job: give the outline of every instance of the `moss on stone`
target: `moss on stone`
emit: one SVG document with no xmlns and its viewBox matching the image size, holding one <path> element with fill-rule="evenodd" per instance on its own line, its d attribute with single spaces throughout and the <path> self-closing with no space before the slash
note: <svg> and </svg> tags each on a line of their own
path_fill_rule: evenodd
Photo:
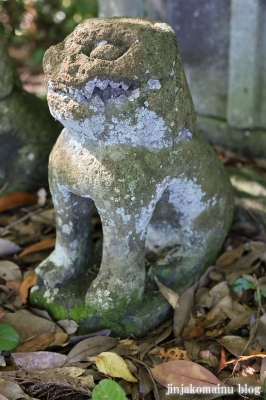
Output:
<svg viewBox="0 0 266 400">
<path fill-rule="evenodd" d="M 174 32 L 167 24 L 137 19 L 99 19 L 84 21 L 63 43 L 48 50 L 43 61 L 49 85 L 48 100 L 52 114 L 62 122 L 65 127 L 50 156 L 50 184 L 58 217 L 57 245 L 54 253 L 38 267 L 37 272 L 46 284 L 39 283 L 39 294 L 32 293 L 31 298 L 50 311 L 55 318 L 72 318 L 86 330 L 113 328 L 123 335 L 142 334 L 164 320 L 168 314 L 170 307 L 156 291 L 153 278 L 154 273 L 163 282 L 177 291 L 183 291 L 196 280 L 214 253 L 218 252 L 228 227 L 224 222 L 224 213 L 232 214 L 231 189 L 227 176 L 213 151 L 195 129 L 195 115 Z M 99 274 L 92 283 L 82 277 L 76 278 L 86 263 L 89 236 L 86 218 L 90 216 L 88 202 L 93 200 L 100 214 L 103 226 L 103 254 Z M 175 256 L 163 265 L 154 264 L 145 283 L 145 235 L 147 247 L 177 248 Z M 110 45 L 117 49 L 117 58 L 110 56 Z"/>
</svg>

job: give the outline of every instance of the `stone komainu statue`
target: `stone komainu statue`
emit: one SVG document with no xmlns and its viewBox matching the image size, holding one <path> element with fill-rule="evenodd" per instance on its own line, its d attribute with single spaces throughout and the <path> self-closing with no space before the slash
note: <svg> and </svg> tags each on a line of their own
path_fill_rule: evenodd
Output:
<svg viewBox="0 0 266 400">
<path fill-rule="evenodd" d="M 50 185 L 57 217 L 57 239 L 55 251 L 37 269 L 39 280 L 31 295 L 32 302 L 48 308 L 56 318 L 73 318 L 82 326 L 91 330 L 103 327 L 115 327 L 119 332 L 141 334 L 166 318 L 169 308 L 153 285 L 155 274 L 162 283 L 180 292 L 195 281 L 206 265 L 214 260 L 226 235 L 232 216 L 232 190 L 225 172 L 211 147 L 196 131 L 194 109 L 186 81 L 174 30 L 164 23 L 128 18 L 92 19 L 83 22 L 61 43 L 49 49 L 45 54 L 44 67 L 48 88 L 48 100 L 51 114 L 63 124 L 64 128 L 51 154 L 49 167 Z M 85 273 L 92 265 L 90 220 L 93 202 L 98 209 L 103 227 L 103 252 L 99 274 L 90 287 L 86 286 Z M 165 260 L 153 263 L 147 275 L 145 271 L 145 247 L 147 252 L 155 248 L 166 249 Z"/>
</svg>

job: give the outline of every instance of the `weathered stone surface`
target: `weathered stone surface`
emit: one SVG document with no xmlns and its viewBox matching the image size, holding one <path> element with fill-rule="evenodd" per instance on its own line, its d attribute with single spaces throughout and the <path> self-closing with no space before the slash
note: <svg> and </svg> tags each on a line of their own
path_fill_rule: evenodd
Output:
<svg viewBox="0 0 266 400">
<path fill-rule="evenodd" d="M 161 282 L 180 292 L 195 281 L 206 265 L 212 262 L 220 248 L 231 222 L 233 205 L 231 186 L 224 170 L 211 147 L 195 130 L 195 115 L 174 32 L 167 24 L 136 19 L 95 19 L 84 21 L 61 43 L 49 49 L 43 59 L 48 87 L 48 100 L 51 113 L 65 126 L 50 156 L 49 180 L 57 217 L 57 241 L 55 251 L 37 269 L 38 283 L 31 292 L 31 302 L 48 308 L 55 318 L 74 318 L 83 328 L 92 330 L 111 326 L 124 335 L 131 333 L 142 334 L 166 318 L 170 308 L 157 292 L 153 277 L 155 273 Z M 88 288 L 85 271 L 92 268 L 90 222 L 94 202 L 99 212 L 103 226 L 103 253 L 99 274 Z M 146 276 L 145 271 L 145 247 L 147 253 L 160 248 L 166 253 L 164 260 L 154 262 Z"/>
<path fill-rule="evenodd" d="M 0 39 L 0 150 L 0 188 L 7 182 L 11 185 L 7 189 L 7 191 L 21 190 L 36 187 L 47 182 L 48 169 L 47 167 L 49 154 L 54 143 L 60 131 L 60 125 L 51 118 L 48 108 L 43 101 L 21 89 L 21 85 L 12 62 L 7 53 L 5 46 L 4 41 Z"/>
</svg>

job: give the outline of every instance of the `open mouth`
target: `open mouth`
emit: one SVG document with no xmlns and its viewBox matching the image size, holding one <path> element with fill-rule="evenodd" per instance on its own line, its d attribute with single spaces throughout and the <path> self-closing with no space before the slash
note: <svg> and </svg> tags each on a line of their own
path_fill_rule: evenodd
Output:
<svg viewBox="0 0 266 400">
<path fill-rule="evenodd" d="M 136 84 L 132 83 L 127 83 L 123 81 L 116 81 L 109 79 L 101 80 L 96 77 L 92 80 L 86 83 L 83 89 L 74 88 L 68 87 L 62 87 L 62 84 L 56 88 L 50 83 L 48 85 L 48 93 L 55 93 L 63 95 L 69 97 L 69 99 L 75 100 L 80 103 L 86 103 L 92 106 L 97 109 L 102 108 L 109 104 L 120 104 L 125 102 L 126 100 L 133 101 L 139 96 L 139 90 Z"/>
</svg>

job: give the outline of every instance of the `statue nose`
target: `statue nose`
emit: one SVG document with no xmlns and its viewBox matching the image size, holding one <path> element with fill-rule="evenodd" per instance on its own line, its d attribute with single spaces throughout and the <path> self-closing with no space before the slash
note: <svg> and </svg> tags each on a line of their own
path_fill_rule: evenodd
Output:
<svg viewBox="0 0 266 400">
<path fill-rule="evenodd" d="M 90 54 L 90 58 L 94 59 L 98 59 L 110 61 L 115 60 L 120 57 L 124 53 L 124 49 L 115 45 L 109 44 L 104 44 L 96 47 Z"/>
</svg>

